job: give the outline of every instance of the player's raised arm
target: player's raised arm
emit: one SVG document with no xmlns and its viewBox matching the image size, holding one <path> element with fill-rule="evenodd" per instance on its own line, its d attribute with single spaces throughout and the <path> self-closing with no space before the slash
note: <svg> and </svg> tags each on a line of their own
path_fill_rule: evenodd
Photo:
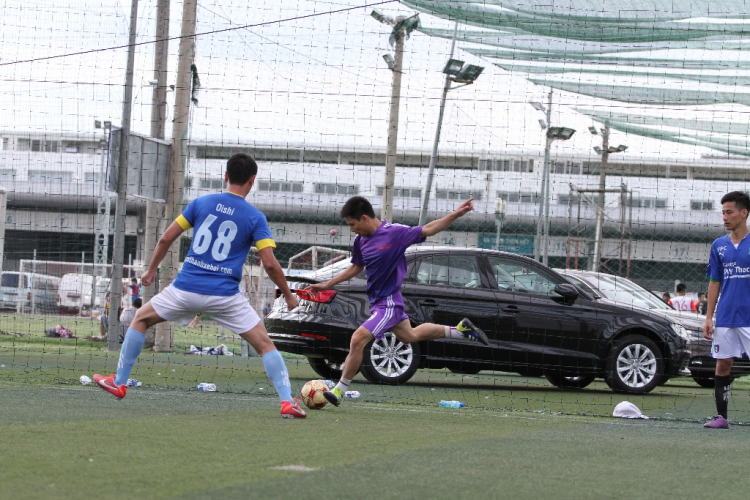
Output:
<svg viewBox="0 0 750 500">
<path fill-rule="evenodd" d="M 290 290 L 282 269 L 273 252 L 273 247 L 268 246 L 258 252 L 265 270 L 267 274 L 274 284 L 278 287 L 285 299 L 289 311 L 295 308 L 300 304 L 297 298 Z"/>
<path fill-rule="evenodd" d="M 325 282 L 312 285 L 306 289 L 314 293 L 331 288 L 337 284 L 348 280 L 356 276 L 364 270 L 364 266 L 360 266 L 352 264 L 340 274 Z"/>
<path fill-rule="evenodd" d="M 453 222 L 469 212 L 474 210 L 473 202 L 474 198 L 472 197 L 460 205 L 455 211 L 440 219 L 436 220 L 424 225 L 421 233 L 423 237 L 429 237 L 439 233 L 448 227 Z"/>
</svg>

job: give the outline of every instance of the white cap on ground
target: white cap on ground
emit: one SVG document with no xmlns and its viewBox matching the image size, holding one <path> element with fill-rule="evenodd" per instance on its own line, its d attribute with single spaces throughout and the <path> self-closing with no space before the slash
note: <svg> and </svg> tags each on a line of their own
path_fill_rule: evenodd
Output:
<svg viewBox="0 0 750 500">
<path fill-rule="evenodd" d="M 616 406 L 613 413 L 613 417 L 640 419 L 647 419 L 650 417 L 643 415 L 638 407 L 632 403 L 627 401 L 623 401 Z"/>
</svg>

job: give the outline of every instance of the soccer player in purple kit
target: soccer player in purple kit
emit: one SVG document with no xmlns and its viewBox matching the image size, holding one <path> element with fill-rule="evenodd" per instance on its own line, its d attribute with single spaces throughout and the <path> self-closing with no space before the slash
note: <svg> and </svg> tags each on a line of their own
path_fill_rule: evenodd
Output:
<svg viewBox="0 0 750 500">
<path fill-rule="evenodd" d="M 344 364 L 340 381 L 332 390 L 324 393 L 326 399 L 334 405 L 339 406 L 352 380 L 362 363 L 363 349 L 370 340 L 383 338 L 389 330 L 402 342 L 410 343 L 442 337 L 475 340 L 489 345 L 488 337 L 465 317 L 456 327 L 425 323 L 413 328 L 404 310 L 404 304 L 400 289 L 407 270 L 405 251 L 411 245 L 424 242 L 426 238 L 441 232 L 457 219 L 474 209 L 472 198 L 464 202 L 451 214 L 422 226 L 411 227 L 378 220 L 368 199 L 356 195 L 346 202 L 340 213 L 356 236 L 353 245 L 351 264 L 347 269 L 327 282 L 312 285 L 308 289 L 312 294 L 328 289 L 357 275 L 364 269 L 367 275 L 367 289 L 371 316 L 352 335 L 349 353 Z"/>
<path fill-rule="evenodd" d="M 264 214 L 245 200 L 255 181 L 258 168 L 252 157 L 243 153 L 237 153 L 228 160 L 225 174 L 226 192 L 202 196 L 191 201 L 158 241 L 147 271 L 141 276 L 143 285 L 147 286 L 153 283 L 159 266 L 171 245 L 186 230 L 195 227 L 192 243 L 177 278 L 138 310 L 125 336 L 115 374 L 109 376 L 93 375 L 98 386 L 118 398 L 124 398 L 127 391 L 127 380 L 142 349 L 147 328 L 165 321 L 177 321 L 186 326 L 199 313 L 205 313 L 218 323 L 249 342 L 260 355 L 267 374 L 276 389 L 281 401 L 281 415 L 285 418 L 305 418 L 306 414 L 292 396 L 291 386 L 284 360 L 270 339 L 261 319 L 240 292 L 239 285 L 242 278 L 242 268 L 247 258 L 251 245 L 255 245 L 268 276 L 279 288 L 290 310 L 298 306 L 298 300 L 289 289 L 283 271 L 273 253 L 276 246 Z"/>
<path fill-rule="evenodd" d="M 707 273 L 709 279 L 707 312 L 703 330 L 705 339 L 712 340 L 712 357 L 716 359 L 715 384 L 715 401 L 718 415 L 711 421 L 705 424 L 704 428 L 725 429 L 729 428 L 727 411 L 731 384 L 731 369 L 735 358 L 741 356 L 743 352 L 750 352 L 750 306 L 747 301 L 750 296 L 750 239 L 748 235 L 747 218 L 750 211 L 750 199 L 745 192 L 734 191 L 727 194 L 721 199 L 723 224 L 730 233 L 715 240 L 711 248 Z M 716 310 L 716 323 L 714 328 L 712 318 Z M 717 306 L 720 294 L 722 299 Z"/>
</svg>

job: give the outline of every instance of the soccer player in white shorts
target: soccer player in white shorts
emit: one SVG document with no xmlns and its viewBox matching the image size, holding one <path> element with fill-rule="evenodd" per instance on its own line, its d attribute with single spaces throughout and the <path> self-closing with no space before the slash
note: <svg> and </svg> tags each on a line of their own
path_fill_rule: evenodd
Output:
<svg viewBox="0 0 750 500">
<path fill-rule="evenodd" d="M 268 336 L 264 325 L 255 311 L 240 293 L 239 284 L 242 278 L 242 267 L 247 258 L 251 245 L 255 244 L 268 277 L 279 287 L 290 311 L 298 306 L 298 301 L 289 288 L 281 268 L 273 253 L 275 245 L 264 214 L 245 200 L 254 183 L 257 172 L 257 163 L 248 155 L 239 152 L 228 159 L 225 180 L 228 184 L 226 192 L 202 196 L 190 202 L 183 212 L 169 227 L 157 244 L 148 269 L 141 277 L 144 287 L 154 282 L 159 265 L 172 243 L 186 230 L 195 227 L 192 243 L 181 270 L 174 282 L 139 309 L 125 336 L 121 351 L 116 374 L 106 377 L 96 374 L 93 379 L 102 388 L 120 399 L 126 395 L 127 381 L 145 340 L 144 332 L 150 327 L 164 321 L 175 321 L 187 326 L 198 313 L 205 313 L 220 324 L 249 342 L 261 356 L 267 373 L 276 389 L 281 401 L 281 415 L 286 418 L 305 418 L 306 414 L 292 397 L 290 380 L 283 359 Z"/>
<path fill-rule="evenodd" d="M 712 357 L 716 359 L 715 384 L 715 396 L 717 415 L 714 420 L 705 424 L 705 428 L 728 429 L 727 413 L 731 382 L 731 372 L 734 358 L 750 351 L 750 304 L 746 301 L 750 294 L 750 239 L 748 235 L 747 218 L 750 211 L 750 199 L 747 193 L 736 191 L 727 194 L 721 199 L 723 223 L 729 233 L 713 242 L 710 253 L 707 275 L 710 279 L 704 337 L 712 341 Z M 714 330 L 713 315 L 716 310 L 716 324 Z M 717 303 L 721 293 L 721 301 Z"/>
</svg>

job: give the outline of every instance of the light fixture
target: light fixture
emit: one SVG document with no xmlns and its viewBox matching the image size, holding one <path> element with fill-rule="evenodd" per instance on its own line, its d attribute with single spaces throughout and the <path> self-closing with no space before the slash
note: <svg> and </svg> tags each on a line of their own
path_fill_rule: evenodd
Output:
<svg viewBox="0 0 750 500">
<path fill-rule="evenodd" d="M 384 14 L 377 9 L 372 9 L 371 16 L 379 22 L 385 24 L 391 25 L 395 24 L 395 20 L 390 16 Z"/>
<path fill-rule="evenodd" d="M 593 126 L 589 126 L 588 129 L 592 135 L 598 135 L 598 133 L 597 129 Z"/>
<path fill-rule="evenodd" d="M 602 148 L 598 146 L 594 146 L 593 148 L 596 153 L 598 154 L 602 154 Z"/>
<path fill-rule="evenodd" d="M 391 54 L 387 53 L 382 56 L 388 67 L 391 71 L 395 71 L 395 61 Z"/>
<path fill-rule="evenodd" d="M 480 76 L 484 69 L 484 67 L 479 66 L 470 64 L 470 65 L 465 66 L 455 78 L 456 81 L 461 82 L 468 83 L 472 83 Z"/>
<path fill-rule="evenodd" d="M 550 127 L 547 131 L 547 137 L 553 140 L 567 140 L 571 138 L 576 131 L 573 129 L 565 127 Z"/>
<path fill-rule="evenodd" d="M 547 128 L 547 124 L 546 123 L 543 119 L 539 119 L 538 122 L 542 130 L 546 129 Z"/>
<path fill-rule="evenodd" d="M 546 112 L 546 109 L 541 103 L 537 102 L 530 102 L 528 103 L 537 110 L 542 112 Z"/>
<path fill-rule="evenodd" d="M 94 125 L 96 129 L 100 129 L 102 124 L 101 125 L 101 121 L 97 120 L 95 120 Z"/>
<path fill-rule="evenodd" d="M 105 129 L 109 130 L 111 127 L 111 121 L 104 121 L 103 124 L 104 129 Z"/>
<path fill-rule="evenodd" d="M 623 152 L 629 147 L 625 145 L 620 145 L 617 147 L 617 151 L 619 152 Z"/>
<path fill-rule="evenodd" d="M 464 61 L 459 60 L 455 59 L 450 59 L 447 63 L 442 73 L 449 75 L 456 76 L 460 74 L 464 64 Z"/>
</svg>

